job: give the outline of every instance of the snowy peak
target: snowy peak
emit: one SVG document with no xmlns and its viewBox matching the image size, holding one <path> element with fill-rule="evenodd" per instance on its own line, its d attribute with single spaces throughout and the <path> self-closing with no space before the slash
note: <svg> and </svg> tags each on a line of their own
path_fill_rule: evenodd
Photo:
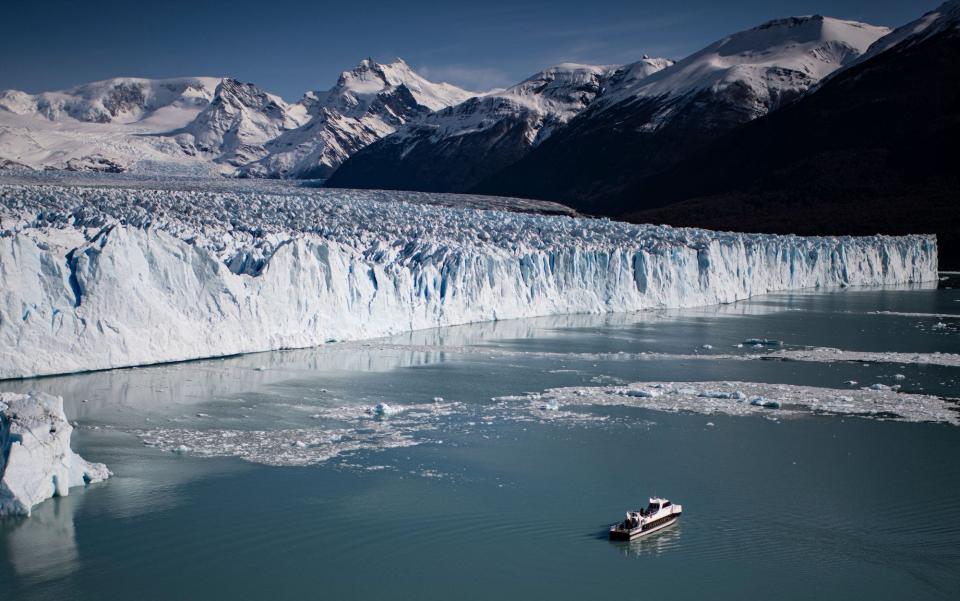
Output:
<svg viewBox="0 0 960 601">
<path fill-rule="evenodd" d="M 263 145 L 277 136 L 283 131 L 297 127 L 307 120 L 306 109 L 300 104 L 289 105 L 279 97 L 268 93 L 249 83 L 244 83 L 229 78 L 223 80 L 217 88 L 213 99 L 191 124 L 185 127 L 183 133 L 192 135 L 195 148 L 201 152 L 219 155 L 219 159 L 238 166 L 257 159 L 264 155 Z"/>
<path fill-rule="evenodd" d="M 397 59 L 393 63 L 383 64 L 365 58 L 352 70 L 343 72 L 334 88 L 322 95 L 326 97 L 325 106 L 347 115 L 358 116 L 367 111 L 374 99 L 385 94 L 395 93 L 402 88 L 410 95 L 417 104 L 431 110 L 436 110 L 461 102 L 475 94 L 446 83 L 433 83 L 420 76 L 401 59 Z"/>
<path fill-rule="evenodd" d="M 377 187 L 399 189 L 465 191 L 496 172 L 519 160 L 588 107 L 600 93 L 610 69 L 606 67 L 568 63 L 546 69 L 509 88 L 474 97 L 406 124 L 396 132 L 353 156 L 340 167 L 327 183 L 338 187 Z M 654 72 L 657 64 L 654 60 L 649 71 Z"/>
<path fill-rule="evenodd" d="M 518 84 L 492 95 L 497 97 L 508 98 L 524 106 L 544 114 L 552 114 L 565 121 L 590 104 L 600 91 L 602 79 L 609 68 L 597 66 L 565 63 L 541 71 Z"/>
<path fill-rule="evenodd" d="M 21 115 L 37 116 L 52 121 L 72 120 L 96 123 L 132 123 L 141 121 L 162 110 L 173 113 L 178 111 L 197 112 L 211 100 L 220 79 L 207 77 L 168 79 L 116 78 L 82 85 L 67 90 L 41 93 L 34 95 L 14 90 L 0 92 L 0 108 Z"/>
<path fill-rule="evenodd" d="M 890 32 L 888 28 L 814 15 L 773 20 L 756 27 L 724 38 L 648 78 L 635 83 L 625 82 L 623 89 L 613 90 L 604 100 L 605 106 L 633 97 L 677 97 L 704 90 L 718 92 L 731 85 L 743 84 L 762 97 L 802 91 L 837 69 L 852 62 L 878 39 Z"/>
<path fill-rule="evenodd" d="M 400 59 L 388 64 L 377 63 L 371 59 L 364 59 L 357 67 L 341 74 L 335 86 L 328 91 L 308 93 L 301 103 L 311 120 L 301 127 L 284 133 L 271 142 L 265 151 L 270 154 L 262 160 L 245 168 L 244 174 L 254 176 L 307 177 L 326 177 L 353 153 L 390 134 L 403 125 L 421 119 L 433 111 L 461 103 L 475 94 L 449 84 L 431 82 L 418 74 Z"/>
<path fill-rule="evenodd" d="M 860 60 L 867 60 L 896 46 L 916 44 L 940 32 L 960 29 L 960 0 L 952 0 L 941 5 L 936 9 L 925 14 L 920 18 L 896 29 L 892 32 L 875 42 L 863 55 Z"/>
</svg>

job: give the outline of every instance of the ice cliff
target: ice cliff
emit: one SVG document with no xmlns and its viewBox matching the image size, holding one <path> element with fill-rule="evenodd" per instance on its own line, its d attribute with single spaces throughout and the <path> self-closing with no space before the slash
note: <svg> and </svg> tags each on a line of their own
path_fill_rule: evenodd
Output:
<svg viewBox="0 0 960 601">
<path fill-rule="evenodd" d="M 111 475 L 104 464 L 87 462 L 71 450 L 70 443 L 72 428 L 64 415 L 62 398 L 42 393 L 28 394 L 0 393 L 0 516 L 13 515 L 30 515 L 32 508 L 43 500 L 56 496 L 67 496 L 70 488 L 104 480 Z"/>
<path fill-rule="evenodd" d="M 289 194 L 18 185 L 0 186 L 0 378 L 24 377 L 318 345 L 324 342 L 382 336 L 409 330 L 481 321 L 570 313 L 596 313 L 725 303 L 768 292 L 817 287 L 895 284 L 936 280 L 936 239 L 929 236 L 821 237 L 755 235 L 413 204 L 400 192 L 392 203 L 372 200 L 374 192 L 303 190 Z"/>
</svg>

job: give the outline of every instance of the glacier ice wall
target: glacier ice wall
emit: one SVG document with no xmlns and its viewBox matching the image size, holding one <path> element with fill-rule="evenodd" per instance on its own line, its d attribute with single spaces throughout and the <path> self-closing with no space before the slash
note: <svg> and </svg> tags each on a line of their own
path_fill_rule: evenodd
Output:
<svg viewBox="0 0 960 601">
<path fill-rule="evenodd" d="M 572 313 L 616 312 L 725 303 L 768 292 L 817 287 L 897 284 L 936 280 L 936 239 L 927 236 L 810 238 L 722 233 L 591 220 L 370 201 L 349 197 L 283 197 L 216 193 L 10 187 L 0 194 L 0 378 L 25 377 L 318 345 L 326 342 L 383 336 L 410 330 L 480 321 Z"/>
</svg>

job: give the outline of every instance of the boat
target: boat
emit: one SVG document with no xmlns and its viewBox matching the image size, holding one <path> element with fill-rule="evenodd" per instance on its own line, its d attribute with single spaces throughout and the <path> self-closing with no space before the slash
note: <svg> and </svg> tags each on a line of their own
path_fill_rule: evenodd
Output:
<svg viewBox="0 0 960 601">
<path fill-rule="evenodd" d="M 625 520 L 611 526 L 609 530 L 609 539 L 614 540 L 632 540 L 653 533 L 676 523 L 682 513 L 682 505 L 674 504 L 665 498 L 654 497 L 649 499 L 649 503 L 647 507 L 638 511 L 627 511 Z"/>
</svg>

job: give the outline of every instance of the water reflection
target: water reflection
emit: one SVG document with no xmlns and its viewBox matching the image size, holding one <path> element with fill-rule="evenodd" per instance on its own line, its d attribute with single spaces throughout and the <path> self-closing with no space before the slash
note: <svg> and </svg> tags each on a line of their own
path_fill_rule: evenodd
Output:
<svg viewBox="0 0 960 601">
<path fill-rule="evenodd" d="M 78 568 L 78 552 L 75 538 L 74 515 L 82 502 L 82 495 L 70 495 L 49 500 L 35 507 L 30 518 L 7 518 L 3 523 L 5 532 L 2 538 L 6 547 L 6 554 L 14 570 L 18 575 L 27 579 L 51 580 L 68 575 Z"/>
<path fill-rule="evenodd" d="M 627 541 L 610 541 L 625 556 L 633 557 L 656 556 L 669 552 L 679 546 L 681 533 L 681 524 L 678 522 L 659 531 L 638 539 Z"/>
</svg>

